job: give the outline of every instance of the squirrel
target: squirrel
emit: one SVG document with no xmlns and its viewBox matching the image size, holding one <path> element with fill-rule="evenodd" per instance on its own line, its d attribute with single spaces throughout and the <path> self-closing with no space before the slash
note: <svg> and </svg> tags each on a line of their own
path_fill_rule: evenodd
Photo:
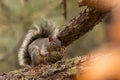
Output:
<svg viewBox="0 0 120 80">
<path fill-rule="evenodd" d="M 39 65 L 41 63 L 45 63 L 45 57 L 50 53 L 53 51 L 61 51 L 61 50 L 63 51 L 62 47 L 61 42 L 58 38 L 59 37 L 57 37 L 59 33 L 59 29 L 54 27 L 54 25 L 47 21 L 42 21 L 44 22 L 38 25 L 37 24 L 33 24 L 33 28 L 32 26 L 28 31 L 28 33 L 27 33 L 21 46 L 18 53 L 19 63 L 22 66 L 31 66 L 33 67 Z"/>
</svg>

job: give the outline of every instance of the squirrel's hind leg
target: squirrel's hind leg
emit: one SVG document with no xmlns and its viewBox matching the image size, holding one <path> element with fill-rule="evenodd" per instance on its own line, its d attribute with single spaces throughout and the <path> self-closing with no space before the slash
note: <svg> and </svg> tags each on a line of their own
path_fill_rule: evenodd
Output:
<svg viewBox="0 0 120 80">
<path fill-rule="evenodd" d="M 39 48 L 33 47 L 31 48 L 33 48 L 30 54 L 31 58 L 31 74 L 34 74 L 35 72 L 35 67 L 40 64 L 40 61 L 42 60 L 39 59 L 40 57 L 39 53 L 40 54 Z"/>
</svg>

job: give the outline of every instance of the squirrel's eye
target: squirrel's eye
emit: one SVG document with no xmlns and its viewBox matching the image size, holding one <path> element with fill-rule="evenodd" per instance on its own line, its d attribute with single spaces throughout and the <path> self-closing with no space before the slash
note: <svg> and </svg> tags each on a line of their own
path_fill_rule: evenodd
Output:
<svg viewBox="0 0 120 80">
<path fill-rule="evenodd" d="M 52 45 L 55 45 L 55 43 L 52 43 Z"/>
</svg>

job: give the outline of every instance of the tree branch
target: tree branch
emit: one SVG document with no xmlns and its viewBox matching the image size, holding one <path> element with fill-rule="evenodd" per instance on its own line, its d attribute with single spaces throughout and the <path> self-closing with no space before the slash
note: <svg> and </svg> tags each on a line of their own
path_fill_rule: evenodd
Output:
<svg viewBox="0 0 120 80">
<path fill-rule="evenodd" d="M 77 58 L 62 60 L 57 62 L 57 63 L 50 65 L 52 64 L 46 65 L 40 65 L 36 67 L 36 71 L 33 75 L 32 73 L 31 75 L 30 68 L 27 68 L 27 67 L 23 69 L 15 70 L 17 71 L 12 71 L 8 73 L 4 74 L 1 76 L 0 75 L 0 79 L 5 80 L 19 80 L 17 79 L 22 80 L 57 80 L 55 79 L 62 80 L 71 80 L 71 78 L 73 78 L 74 73 L 75 75 L 76 68 L 75 66 L 80 62 L 82 63 L 83 62 L 88 58 L 82 57 L 75 57 Z"/>
<path fill-rule="evenodd" d="M 62 43 L 64 46 L 68 46 L 70 44 L 74 41 L 76 40 L 85 34 L 92 29 L 93 29 L 94 26 L 102 20 L 105 15 L 105 13 L 100 12 L 94 9 L 88 8 L 84 9 L 80 14 L 81 15 L 79 15 L 71 20 L 71 21 L 62 26 L 62 29 L 61 29 L 59 37 L 62 42 Z"/>
</svg>

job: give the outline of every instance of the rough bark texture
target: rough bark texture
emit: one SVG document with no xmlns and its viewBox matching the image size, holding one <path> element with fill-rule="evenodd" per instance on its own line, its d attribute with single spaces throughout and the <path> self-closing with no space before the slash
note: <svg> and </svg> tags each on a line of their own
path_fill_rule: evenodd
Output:
<svg viewBox="0 0 120 80">
<path fill-rule="evenodd" d="M 31 73 L 30 68 L 25 68 L 9 72 L 9 73 L 4 74 L 0 76 L 0 80 L 21 80 L 19 79 L 24 80 L 71 80 L 73 75 L 74 75 L 76 69 L 76 65 L 79 63 L 77 62 L 81 63 L 85 61 L 86 59 L 85 57 L 81 58 L 83 57 L 75 57 L 77 58 L 69 59 L 61 60 L 57 62 L 54 64 L 44 65 L 40 65 L 36 67 L 36 72 L 33 74 Z M 68 23 L 65 24 L 61 30 L 59 37 L 62 42 L 63 45 L 66 46 L 67 46 L 77 39 L 82 36 L 87 32 L 93 28 L 97 23 L 101 21 L 105 14 L 97 11 L 93 9 L 87 8 L 83 10 L 80 14 L 80 15 L 74 18 Z"/>
<path fill-rule="evenodd" d="M 78 15 L 78 16 L 74 18 L 69 22 L 62 26 L 64 27 L 61 29 L 60 36 L 59 37 L 62 42 L 62 43 L 64 46 L 68 46 L 70 44 L 74 41 L 78 39 L 79 38 L 92 29 L 93 29 L 94 26 L 102 20 L 105 15 L 105 13 L 100 12 L 94 9 L 88 8 L 84 9 L 81 13 L 80 11 L 80 15 Z"/>
<path fill-rule="evenodd" d="M 4 74 L 1 76 L 0 75 L 0 80 L 72 80 L 74 73 L 75 75 L 76 69 L 76 65 L 79 63 L 85 62 L 84 61 L 88 58 L 84 57 L 75 57 L 77 58 L 63 60 L 59 61 L 54 64 L 50 65 L 52 64 L 46 65 L 41 65 L 37 66 L 35 71 L 36 71 L 35 73 L 31 73 L 31 72 L 30 68 L 25 67 L 27 68 L 25 68 L 14 71 L 12 71 L 8 73 Z"/>
</svg>

